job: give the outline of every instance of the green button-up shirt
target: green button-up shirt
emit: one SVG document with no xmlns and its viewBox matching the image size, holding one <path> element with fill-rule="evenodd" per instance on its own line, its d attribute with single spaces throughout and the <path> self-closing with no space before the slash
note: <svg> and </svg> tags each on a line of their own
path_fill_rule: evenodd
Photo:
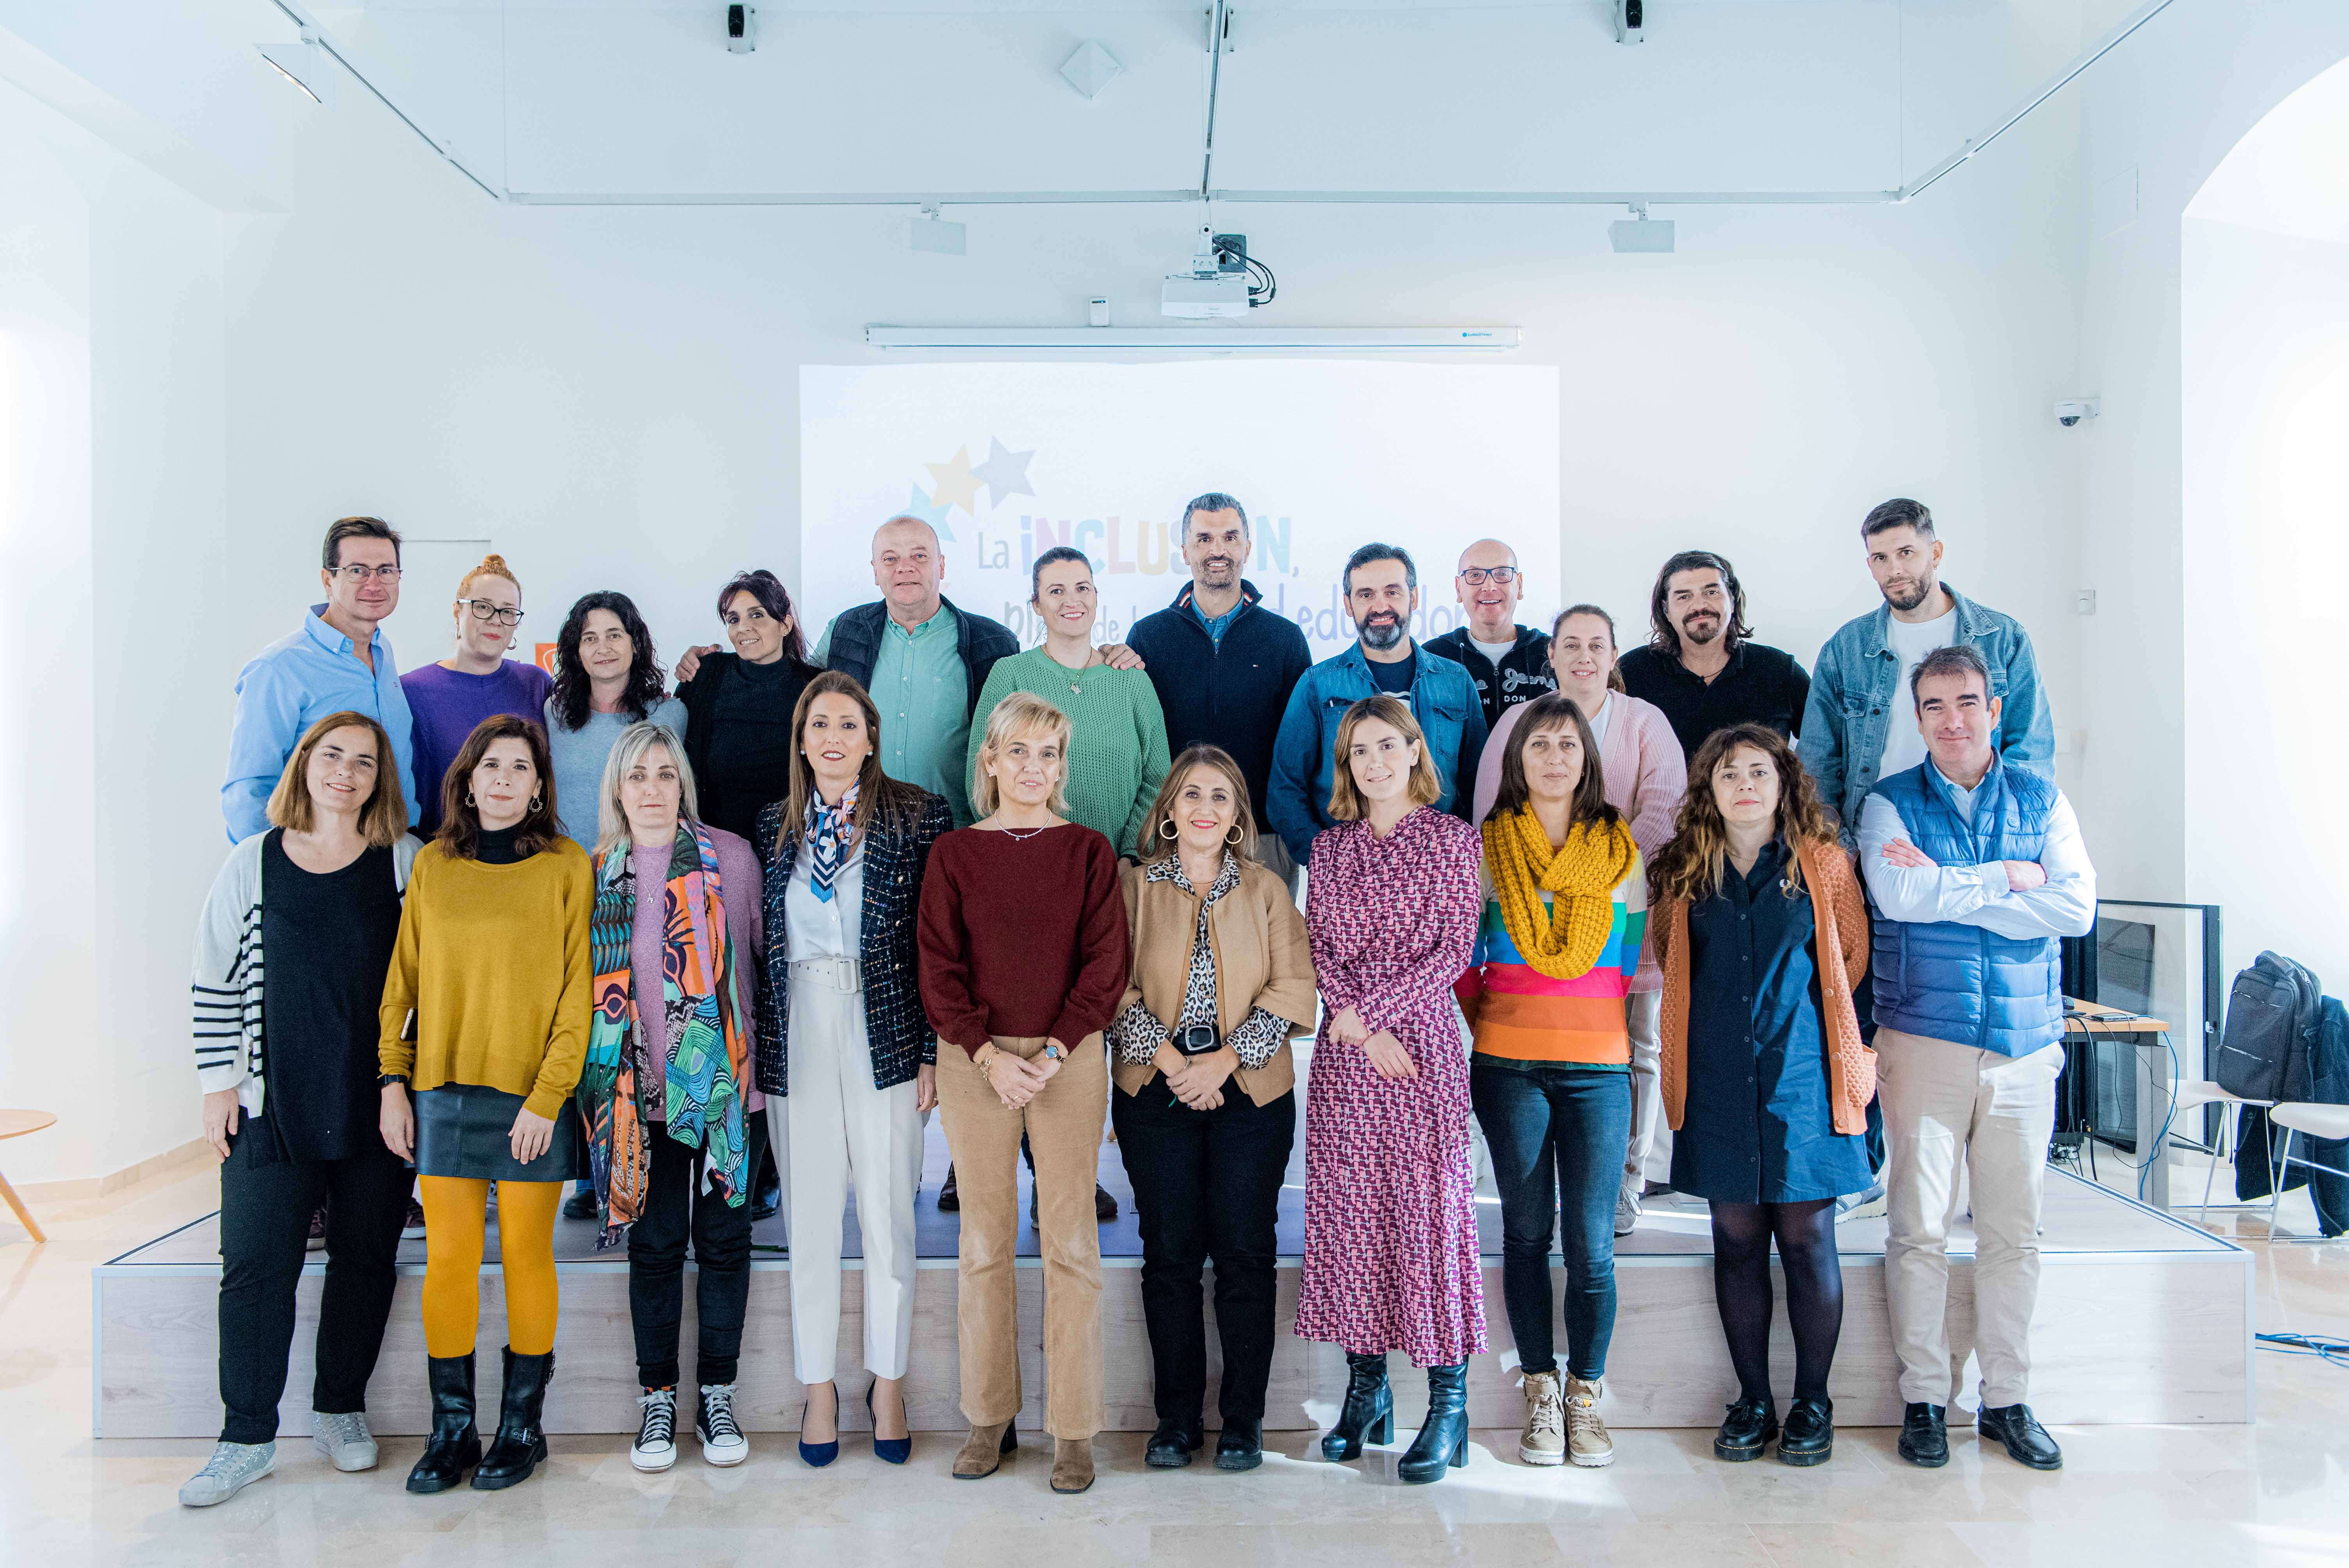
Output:
<svg viewBox="0 0 2349 1568">
<path fill-rule="evenodd" d="M 885 775 L 940 795 L 947 801 L 956 827 L 969 826 L 973 820 L 964 764 L 969 734 L 968 678 L 958 652 L 958 626 L 952 610 L 942 603 L 937 612 L 910 631 L 885 616 L 869 692 L 881 717 L 881 762 Z M 828 624 L 812 656 L 817 665 L 827 665 L 833 629 Z"/>
</svg>

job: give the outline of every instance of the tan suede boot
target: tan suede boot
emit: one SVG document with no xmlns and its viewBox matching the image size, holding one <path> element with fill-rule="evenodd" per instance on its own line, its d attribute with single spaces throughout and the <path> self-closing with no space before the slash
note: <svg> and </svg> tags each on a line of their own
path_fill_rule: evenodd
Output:
<svg viewBox="0 0 2349 1568">
<path fill-rule="evenodd" d="M 1616 1456 L 1611 1438 L 1596 1407 L 1603 1392 L 1603 1383 L 1568 1377 L 1564 1398 L 1568 1458 L 1577 1466 L 1595 1469 L 1610 1465 Z"/>
<path fill-rule="evenodd" d="M 1520 1457 L 1526 1464 L 1537 1466 L 1559 1466 L 1566 1461 L 1565 1419 L 1559 1376 L 1554 1372 L 1525 1375 L 1524 1385 L 1526 1410 L 1520 1445 Z"/>
<path fill-rule="evenodd" d="M 1071 1494 L 1085 1492 L 1093 1484 L 1095 1474 L 1092 1439 L 1057 1439 L 1050 1482 L 1052 1491 Z"/>
<path fill-rule="evenodd" d="M 1012 1452 L 1017 1446 L 1015 1424 L 1008 1421 L 1000 1424 L 974 1425 L 966 1442 L 954 1461 L 952 1472 L 956 1479 L 980 1479 L 993 1474 L 999 1467 L 1002 1456 Z"/>
</svg>

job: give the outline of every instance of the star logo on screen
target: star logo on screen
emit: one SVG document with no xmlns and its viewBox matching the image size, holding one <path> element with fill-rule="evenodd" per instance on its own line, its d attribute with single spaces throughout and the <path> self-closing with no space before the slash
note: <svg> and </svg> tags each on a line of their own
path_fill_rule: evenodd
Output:
<svg viewBox="0 0 2349 1568">
<path fill-rule="evenodd" d="M 1012 497 L 1037 494 L 1028 481 L 1028 467 L 1037 451 L 1011 451 L 999 438 L 989 437 L 989 454 L 985 463 L 972 464 L 968 445 L 959 448 L 949 460 L 924 464 L 932 478 L 934 500 L 939 516 L 957 507 L 975 518 L 978 490 L 983 486 L 988 491 L 987 505 L 993 510 Z M 939 517 L 930 517 L 935 526 Z"/>
</svg>

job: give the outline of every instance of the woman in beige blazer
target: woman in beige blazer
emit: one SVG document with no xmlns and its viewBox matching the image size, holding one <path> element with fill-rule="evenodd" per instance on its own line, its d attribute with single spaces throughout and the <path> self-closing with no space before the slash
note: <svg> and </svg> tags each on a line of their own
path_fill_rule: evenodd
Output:
<svg viewBox="0 0 2349 1568">
<path fill-rule="evenodd" d="M 1261 1430 L 1275 1332 L 1277 1202 L 1296 1132 L 1295 1071 L 1288 1039 L 1311 1030 L 1317 995 L 1304 922 L 1283 881 L 1257 861 L 1253 809 L 1238 763 L 1218 748 L 1195 745 L 1174 762 L 1138 841 L 1144 861 L 1121 873 L 1133 955 L 1123 1008 L 1108 1032 L 1113 1066 L 1112 1121 L 1135 1197 L 1143 1251 L 1142 1290 L 1154 1365 L 1157 1424 L 1144 1457 L 1155 1468 L 1185 1467 L 1203 1445 L 1206 1358 L 1201 1267 L 1212 1257 L 1223 1369 L 1216 1467 L 1241 1471 L 1261 1464 Z"/>
</svg>

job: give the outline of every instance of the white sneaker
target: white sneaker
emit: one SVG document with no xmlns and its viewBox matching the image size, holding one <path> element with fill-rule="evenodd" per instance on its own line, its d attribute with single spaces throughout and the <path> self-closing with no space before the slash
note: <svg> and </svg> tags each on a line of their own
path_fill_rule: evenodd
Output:
<svg viewBox="0 0 2349 1568">
<path fill-rule="evenodd" d="M 724 1467 L 740 1464 L 749 1457 L 749 1442 L 738 1426 L 733 1410 L 735 1385 L 699 1385 L 700 1407 L 697 1418 L 697 1430 L 705 1461 L 714 1466 Z"/>
<path fill-rule="evenodd" d="M 674 1433 L 676 1394 L 674 1388 L 647 1389 L 638 1397 L 641 1408 L 639 1430 L 629 1452 L 634 1469 L 646 1472 L 666 1471 L 675 1463 L 676 1454 Z"/>
<path fill-rule="evenodd" d="M 356 1472 L 375 1469 L 378 1460 L 378 1448 L 364 1412 L 341 1413 L 314 1412 L 314 1447 L 341 1472 Z"/>
<path fill-rule="evenodd" d="M 180 1489 L 179 1501 L 184 1506 L 200 1508 L 217 1505 L 274 1470 L 274 1441 L 253 1445 L 218 1441 L 206 1465 Z"/>
<path fill-rule="evenodd" d="M 1628 1185 L 1619 1190 L 1614 1220 L 1614 1234 L 1618 1237 L 1631 1235 L 1644 1211 L 1640 1194 Z"/>
</svg>

